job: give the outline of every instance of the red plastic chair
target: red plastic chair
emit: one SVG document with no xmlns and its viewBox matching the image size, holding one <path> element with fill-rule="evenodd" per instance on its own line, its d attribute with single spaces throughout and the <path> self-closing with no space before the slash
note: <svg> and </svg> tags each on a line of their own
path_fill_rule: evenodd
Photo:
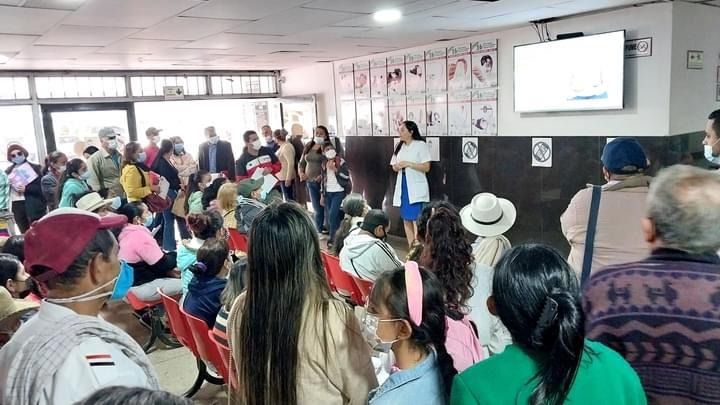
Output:
<svg viewBox="0 0 720 405">
<path fill-rule="evenodd" d="M 363 305 L 366 302 L 373 287 L 373 282 L 366 280 L 361 279 L 353 275 L 350 275 L 360 292 L 362 297 Z"/>
<path fill-rule="evenodd" d="M 232 366 L 230 361 L 231 355 L 230 348 L 218 342 L 212 330 L 208 330 L 208 335 L 210 339 L 216 346 L 219 352 L 221 358 L 228 372 L 226 379 L 228 382 L 232 389 L 237 387 L 237 383 Z"/>
<path fill-rule="evenodd" d="M 194 338 L 199 355 L 202 360 L 213 365 L 223 378 L 225 382 L 229 381 L 228 370 L 214 341 L 209 336 L 210 330 L 205 321 L 189 314 L 185 311 L 180 309 L 186 318 L 191 332 Z"/>
<path fill-rule="evenodd" d="M 323 251 L 322 254 L 323 259 L 331 284 L 335 286 L 335 290 L 342 295 L 348 297 L 356 305 L 364 305 L 363 295 L 355 283 L 350 275 L 342 270 L 338 258 Z"/>
<path fill-rule="evenodd" d="M 231 248 L 234 252 L 238 250 L 247 253 L 248 249 L 248 243 L 247 236 L 242 234 L 236 229 L 229 228 L 228 230 L 230 241 Z"/>
<path fill-rule="evenodd" d="M 140 322 L 150 330 L 150 335 L 147 342 L 143 345 L 143 349 L 146 353 L 150 353 L 156 348 L 155 343 L 158 339 L 169 348 L 179 348 L 181 344 L 166 333 L 163 321 L 164 316 L 162 308 L 164 302 L 160 299 L 149 301 L 143 301 L 130 290 L 126 296 L 127 301 L 133 309 L 138 319 L 142 319 L 139 313 L 145 311 L 149 316 L 149 323 L 144 321 Z"/>
</svg>

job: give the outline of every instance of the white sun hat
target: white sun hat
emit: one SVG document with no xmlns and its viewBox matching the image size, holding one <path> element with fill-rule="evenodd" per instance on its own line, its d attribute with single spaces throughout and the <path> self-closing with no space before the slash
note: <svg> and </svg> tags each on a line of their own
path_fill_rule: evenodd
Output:
<svg viewBox="0 0 720 405">
<path fill-rule="evenodd" d="M 515 223 L 517 213 L 514 204 L 507 199 L 497 198 L 493 193 L 481 193 L 474 196 L 470 204 L 464 207 L 460 212 L 463 225 L 466 229 L 477 236 L 488 237 L 501 235 L 508 231 Z"/>
</svg>

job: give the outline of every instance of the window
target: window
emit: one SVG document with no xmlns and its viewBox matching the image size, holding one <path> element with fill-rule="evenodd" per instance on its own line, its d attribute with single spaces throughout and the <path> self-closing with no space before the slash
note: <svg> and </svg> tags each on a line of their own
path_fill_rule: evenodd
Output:
<svg viewBox="0 0 720 405">
<path fill-rule="evenodd" d="M 127 93 L 125 85 L 125 78 L 120 76 L 38 76 L 35 80 L 38 98 L 89 98 L 112 97 L 126 97 Z"/>
<path fill-rule="evenodd" d="M 163 86 L 182 86 L 186 96 L 196 96 L 207 95 L 206 76 L 134 76 L 130 78 L 132 95 L 136 97 L 159 96 L 164 96 Z"/>
<path fill-rule="evenodd" d="M 28 161 L 35 163 L 39 163 L 38 151 L 33 122 L 32 109 L 31 105 L 17 105 L 15 106 L 6 106 L 0 107 L 0 152 L 0 164 L 3 170 L 7 167 L 8 163 L 6 154 L 7 146 L 11 144 L 21 144 L 28 150 L 29 154 Z"/>
<path fill-rule="evenodd" d="M 27 77 L 0 77 L 0 100 L 15 100 L 28 99 L 30 98 L 29 87 L 29 82 Z"/>
<path fill-rule="evenodd" d="M 211 76 L 211 80 L 212 94 L 217 95 L 246 95 L 259 94 L 268 95 L 277 94 L 276 75 L 267 73 L 269 74 L 220 76 Z"/>
</svg>

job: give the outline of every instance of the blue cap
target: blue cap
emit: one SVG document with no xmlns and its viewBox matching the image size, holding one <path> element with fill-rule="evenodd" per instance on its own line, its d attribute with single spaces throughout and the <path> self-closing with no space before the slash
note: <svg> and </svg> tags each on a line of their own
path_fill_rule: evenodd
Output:
<svg viewBox="0 0 720 405">
<path fill-rule="evenodd" d="M 608 142 L 604 148 L 601 160 L 606 169 L 610 172 L 616 174 L 631 174 L 646 169 L 648 165 L 647 157 L 642 147 L 635 138 L 621 137 Z"/>
</svg>

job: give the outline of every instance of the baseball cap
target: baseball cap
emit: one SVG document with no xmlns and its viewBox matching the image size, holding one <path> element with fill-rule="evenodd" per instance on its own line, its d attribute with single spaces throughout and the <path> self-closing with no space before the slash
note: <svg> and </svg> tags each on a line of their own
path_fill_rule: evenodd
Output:
<svg viewBox="0 0 720 405">
<path fill-rule="evenodd" d="M 360 226 L 364 231 L 372 232 L 377 226 L 381 226 L 385 227 L 389 225 L 389 218 L 387 214 L 383 211 L 379 209 L 373 209 L 368 212 L 364 218 Z"/>
<path fill-rule="evenodd" d="M 98 137 L 101 138 L 112 136 L 116 136 L 120 135 L 116 129 L 112 127 L 103 127 L 103 128 L 99 130 Z"/>
<path fill-rule="evenodd" d="M 145 131 L 146 136 L 160 135 L 159 134 L 162 130 L 155 127 L 150 127 Z"/>
<path fill-rule="evenodd" d="M 84 250 L 99 230 L 106 230 L 119 228 L 127 224 L 127 217 L 113 214 L 102 216 L 75 208 L 58 208 L 34 223 L 25 235 L 25 266 L 29 274 L 36 280 L 40 282 L 45 282 L 65 272 L 68 268 Z M 42 273 L 43 268 L 51 269 Z"/>
<path fill-rule="evenodd" d="M 238 194 L 246 198 L 250 198 L 251 193 L 256 190 L 260 189 L 264 183 L 264 178 L 253 180 L 255 179 L 244 179 L 238 183 Z"/>
<path fill-rule="evenodd" d="M 646 169 L 648 165 L 647 157 L 642 147 L 636 139 L 627 137 L 621 137 L 613 140 L 605 145 L 601 159 L 602 163 L 609 172 L 616 174 L 631 174 Z"/>
</svg>

